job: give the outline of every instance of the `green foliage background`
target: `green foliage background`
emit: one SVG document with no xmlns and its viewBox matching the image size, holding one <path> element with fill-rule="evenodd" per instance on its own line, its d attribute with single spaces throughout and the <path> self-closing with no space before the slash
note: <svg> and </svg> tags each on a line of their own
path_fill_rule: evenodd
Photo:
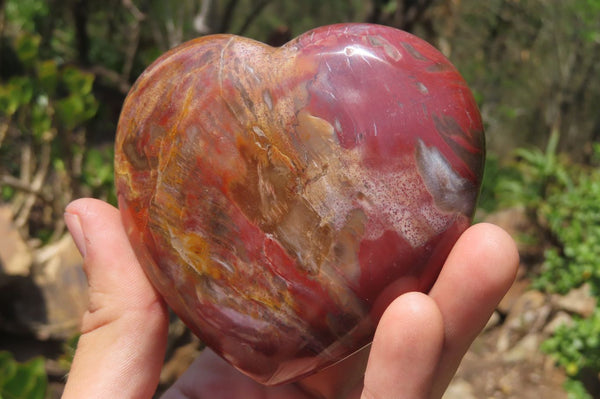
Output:
<svg viewBox="0 0 600 399">
<path fill-rule="evenodd" d="M 46 390 L 47 382 L 44 366 L 44 359 L 40 357 L 35 358 L 25 363 L 17 363 L 10 352 L 0 351 L 0 399 L 44 399 Z"/>
<path fill-rule="evenodd" d="M 0 202 L 11 204 L 16 211 L 16 222 L 25 238 L 38 246 L 55 241 L 65 233 L 62 216 L 65 205 L 74 198 L 88 195 L 116 203 L 113 184 L 112 143 L 122 100 L 138 75 L 161 53 L 184 41 L 203 34 L 227 32 L 248 36 L 277 46 L 310 28 L 331 23 L 357 21 L 385 24 L 412 31 L 441 49 L 463 74 L 477 98 L 487 130 L 488 157 L 480 207 L 484 214 L 515 205 L 525 207 L 532 223 L 536 225 L 545 249 L 543 268 L 533 276 L 535 289 L 564 293 L 587 282 L 597 297 L 600 293 L 600 112 L 600 0 L 459 0 L 302 0 L 170 0 L 0 0 Z M 566 387 L 574 398 L 591 398 L 581 376 L 600 372 L 600 314 L 598 309 L 589 319 L 577 319 L 572 327 L 562 327 L 543 347 L 571 376 Z M 16 378 L 29 378 L 45 388 L 40 372 L 40 359 L 20 366 L 7 353 L 0 353 L 0 368 Z M 0 379 L 0 398 L 31 397 L 14 395 L 9 379 Z"/>
</svg>

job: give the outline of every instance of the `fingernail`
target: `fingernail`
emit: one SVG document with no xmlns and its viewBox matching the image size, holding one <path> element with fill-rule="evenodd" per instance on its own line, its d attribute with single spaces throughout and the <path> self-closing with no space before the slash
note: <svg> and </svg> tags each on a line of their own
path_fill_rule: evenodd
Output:
<svg viewBox="0 0 600 399">
<path fill-rule="evenodd" d="M 65 212 L 64 217 L 65 222 L 78 249 L 82 256 L 85 258 L 86 254 L 86 242 L 79 215 L 67 212 Z"/>
</svg>

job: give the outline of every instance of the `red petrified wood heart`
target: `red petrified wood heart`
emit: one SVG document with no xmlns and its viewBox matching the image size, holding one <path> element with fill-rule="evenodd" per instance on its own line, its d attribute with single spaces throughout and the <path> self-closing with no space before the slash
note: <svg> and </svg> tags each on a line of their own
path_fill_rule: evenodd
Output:
<svg viewBox="0 0 600 399">
<path fill-rule="evenodd" d="M 116 144 L 116 175 L 121 213 L 134 249 L 152 283 L 178 315 L 210 347 L 236 367 L 264 384 L 279 384 L 305 376 L 339 360 L 370 343 L 382 310 L 399 294 L 412 290 L 427 291 L 435 280 L 452 245 L 470 223 L 482 175 L 484 144 L 480 115 L 470 91 L 454 67 L 432 46 L 405 32 L 377 25 L 343 24 L 314 29 L 278 49 L 230 34 L 210 36 L 191 41 L 165 54 L 143 73 L 127 98 L 120 119 Z"/>
</svg>

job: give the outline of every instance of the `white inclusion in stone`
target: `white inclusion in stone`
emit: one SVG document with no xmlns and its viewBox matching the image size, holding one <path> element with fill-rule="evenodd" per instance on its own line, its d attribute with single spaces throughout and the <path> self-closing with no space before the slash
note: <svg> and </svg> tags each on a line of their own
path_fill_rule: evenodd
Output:
<svg viewBox="0 0 600 399">
<path fill-rule="evenodd" d="M 436 220 L 436 216 L 445 222 L 447 218 L 434 208 L 432 203 L 424 201 L 423 194 L 424 187 L 420 184 L 417 172 L 407 169 L 383 174 L 373 171 L 365 173 L 357 172 L 357 177 L 365 183 L 369 183 L 369 188 L 362 191 L 372 202 L 371 214 L 380 216 L 382 225 L 373 225 L 367 233 L 366 238 L 371 239 L 378 239 L 390 226 L 402 236 L 412 247 L 417 247 L 423 244 L 428 238 L 431 231 L 440 231 L 439 227 L 432 224 L 431 219 Z"/>
<path fill-rule="evenodd" d="M 250 66 L 249 65 L 245 65 L 246 70 L 247 70 L 254 79 L 257 82 L 255 83 L 260 83 L 261 81 L 261 80 L 254 69 Z"/>
<path fill-rule="evenodd" d="M 253 126 L 252 129 L 256 134 L 262 137 L 266 137 L 265 133 L 264 132 L 261 128 L 257 126 Z"/>
<path fill-rule="evenodd" d="M 172 248 L 176 251 L 180 258 L 192 269 L 197 273 L 201 274 L 199 267 L 200 266 L 197 258 L 193 258 L 188 255 L 194 252 L 192 251 L 188 251 L 188 249 L 185 242 L 182 241 L 180 237 L 180 232 L 173 231 L 175 230 L 168 225 L 167 228 L 171 240 L 170 240 Z M 178 278 L 182 278 L 181 270 L 184 268 L 177 267 L 169 269 L 174 271 L 178 274 Z"/>
<path fill-rule="evenodd" d="M 451 166 L 448 161 L 436 147 L 427 147 L 420 139 L 417 144 L 416 159 L 420 174 L 424 181 L 428 191 L 432 196 L 437 207 L 441 210 L 447 212 L 469 214 L 473 205 L 476 195 L 476 191 L 472 183 L 468 180 L 460 176 Z"/>
<path fill-rule="evenodd" d="M 429 92 L 426 86 L 421 82 L 417 82 L 417 87 L 419 91 L 423 94 L 429 94 Z"/>
<path fill-rule="evenodd" d="M 364 100 L 362 91 L 358 89 L 349 87 L 345 87 L 343 94 L 343 97 L 346 102 L 350 104 L 361 104 Z"/>
<path fill-rule="evenodd" d="M 338 118 L 335 118 L 334 125 L 336 133 L 337 132 L 342 132 L 342 128 L 341 123 Z"/>
<path fill-rule="evenodd" d="M 328 175 L 306 188 L 312 192 L 308 197 L 313 198 L 312 205 L 321 217 L 336 230 L 341 230 L 347 221 L 347 215 L 358 206 L 355 199 L 357 191 L 361 193 L 360 207 L 365 211 L 370 221 L 364 239 L 375 240 L 381 237 L 385 230 L 394 229 L 414 248 L 424 244 L 434 231 L 438 233 L 444 229 L 452 216 L 443 212 L 436 208 L 428 195 L 417 170 L 412 168 L 383 173 L 379 170 L 366 169 L 356 160 L 360 155 L 359 148 L 342 153 L 340 164 L 329 167 L 340 172 L 333 176 Z"/>
<path fill-rule="evenodd" d="M 222 270 L 227 272 L 229 274 L 233 274 L 235 273 L 235 269 L 227 262 L 216 257 L 211 257 L 211 260 L 215 263 L 221 266 L 222 266 Z"/>
<path fill-rule="evenodd" d="M 269 110 L 273 110 L 273 104 L 271 96 L 269 92 L 268 91 L 264 91 L 263 94 L 263 99 Z"/>
</svg>

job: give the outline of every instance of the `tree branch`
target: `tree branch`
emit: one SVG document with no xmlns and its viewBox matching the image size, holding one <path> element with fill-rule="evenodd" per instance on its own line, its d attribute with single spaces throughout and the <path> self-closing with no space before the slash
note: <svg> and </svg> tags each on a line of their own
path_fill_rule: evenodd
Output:
<svg viewBox="0 0 600 399">
<path fill-rule="evenodd" d="M 44 141 L 40 153 L 40 157 L 37 170 L 29 184 L 31 191 L 26 197 L 24 202 L 15 220 L 15 225 L 20 228 L 25 226 L 32 208 L 35 203 L 36 199 L 41 191 L 49 169 L 50 161 L 50 154 L 51 148 L 50 143 Z"/>
<path fill-rule="evenodd" d="M 121 80 L 124 81 L 129 82 L 129 78 L 132 70 L 135 57 L 138 48 L 140 35 L 140 24 L 145 19 L 145 15 L 133 4 L 131 0 L 122 0 L 122 3 L 126 9 L 130 12 L 134 19 L 129 27 L 130 39 L 126 48 L 125 59 L 121 73 Z"/>
<path fill-rule="evenodd" d="M 201 6 L 199 13 L 195 16 L 194 21 L 194 29 L 199 33 L 203 35 L 210 33 L 211 29 L 207 21 L 211 6 L 212 0 L 203 0 Z"/>
<path fill-rule="evenodd" d="M 371 9 L 367 18 L 366 17 L 366 22 L 373 23 L 380 23 L 381 21 L 382 14 L 383 8 L 382 1 L 380 0 L 372 0 L 371 3 Z"/>
<path fill-rule="evenodd" d="M 86 0 L 76 0 L 72 10 L 76 33 L 76 39 L 79 62 L 83 65 L 89 65 L 89 49 L 90 43 L 87 28 L 87 23 L 88 13 Z"/>
<path fill-rule="evenodd" d="M 256 4 L 246 18 L 242 26 L 239 30 L 237 34 L 243 36 L 252 23 L 260 14 L 265 7 L 269 4 L 271 0 L 263 0 Z"/>
<path fill-rule="evenodd" d="M 127 79 L 117 72 L 108 68 L 98 65 L 96 65 L 86 70 L 93 74 L 109 82 L 113 86 L 117 87 L 119 91 L 123 94 L 127 94 L 131 88 L 131 84 Z"/>
<path fill-rule="evenodd" d="M 414 30 L 416 24 L 420 22 L 423 17 L 424 12 L 433 4 L 433 0 L 405 0 L 401 1 L 399 0 L 399 5 L 396 12 L 397 27 L 407 31 L 411 31 Z"/>
<path fill-rule="evenodd" d="M 2 119 L 1 121 L 0 119 L 0 148 L 1 148 L 9 128 L 9 123 Z"/>
<path fill-rule="evenodd" d="M 11 175 L 4 175 L 0 177 L 0 184 L 11 187 L 23 192 L 30 194 L 36 195 L 45 201 L 49 203 L 51 200 L 51 198 L 39 188 L 37 189 L 30 184 L 26 184 L 26 183 Z"/>
<path fill-rule="evenodd" d="M 226 6 L 218 28 L 218 33 L 223 33 L 227 32 L 230 28 L 234 12 L 240 0 L 229 0 Z"/>
</svg>

